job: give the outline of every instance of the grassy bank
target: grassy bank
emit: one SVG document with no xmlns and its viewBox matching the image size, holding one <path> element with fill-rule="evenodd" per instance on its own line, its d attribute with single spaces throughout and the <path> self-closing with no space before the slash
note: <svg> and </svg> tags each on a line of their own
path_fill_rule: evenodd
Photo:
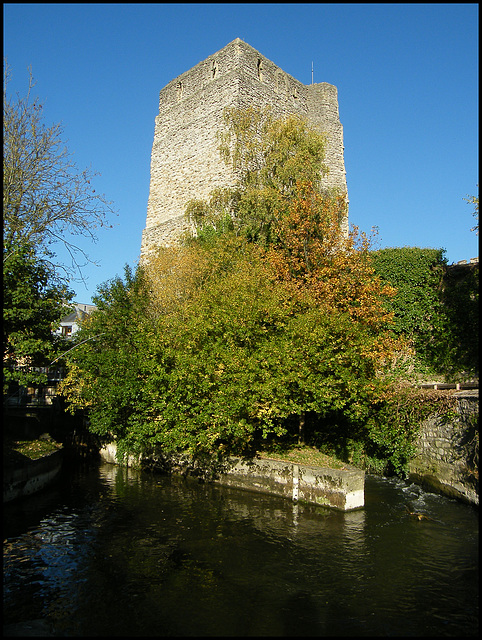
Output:
<svg viewBox="0 0 482 640">
<path fill-rule="evenodd" d="M 304 445 L 305 446 L 295 446 L 288 448 L 258 451 L 259 458 L 272 459 L 310 466 L 314 466 L 325 467 L 335 469 L 342 469 L 347 466 L 345 462 L 334 457 L 321 452 L 315 448 Z M 23 440 L 4 437 L 4 463 L 11 464 L 18 460 L 20 456 L 25 456 L 33 460 L 49 454 L 63 447 L 52 439 Z"/>
<path fill-rule="evenodd" d="M 335 457 L 322 453 L 318 449 L 304 445 L 305 446 L 294 446 L 285 450 L 271 450 L 259 451 L 258 454 L 261 458 L 272 459 L 310 466 L 314 466 L 325 467 L 333 469 L 341 469 L 346 468 L 347 464 Z"/>
<path fill-rule="evenodd" d="M 26 440 L 16 439 L 9 437 L 4 437 L 4 447 L 3 458 L 4 464 L 12 464 L 22 456 L 35 460 L 49 454 L 62 448 L 62 445 L 51 439 L 46 439 Z"/>
</svg>

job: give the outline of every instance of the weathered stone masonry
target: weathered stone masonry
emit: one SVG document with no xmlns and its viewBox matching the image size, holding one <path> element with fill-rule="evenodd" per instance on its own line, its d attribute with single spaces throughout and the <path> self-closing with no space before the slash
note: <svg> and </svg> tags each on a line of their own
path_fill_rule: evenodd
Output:
<svg viewBox="0 0 482 640">
<path fill-rule="evenodd" d="M 213 188 L 231 186 L 234 182 L 234 175 L 220 158 L 216 133 L 223 129 L 223 111 L 226 106 L 241 108 L 271 106 L 274 117 L 284 117 L 290 114 L 300 115 L 315 129 L 326 134 L 327 144 L 325 163 L 330 169 L 325 181 L 325 187 L 336 187 L 343 193 L 347 193 L 344 162 L 343 129 L 339 119 L 337 91 L 336 87 L 327 83 L 305 85 L 285 72 L 250 46 L 237 38 L 219 51 L 173 80 L 161 90 L 151 158 L 151 176 L 146 225 L 143 234 L 141 250 L 141 261 L 158 246 L 173 245 L 186 224 L 184 217 L 186 204 L 190 199 L 207 197 Z M 347 218 L 343 224 L 347 230 L 348 222 Z"/>
<path fill-rule="evenodd" d="M 294 500 L 347 511 L 364 507 L 364 494 L 365 472 L 347 464 L 343 470 L 320 467 L 315 467 L 272 459 L 227 457 L 216 469 L 209 463 L 195 460 L 186 455 L 165 455 L 155 451 L 145 456 L 128 456 L 124 462 L 126 466 L 143 466 L 159 472 L 181 474 L 186 477 L 190 476 L 210 482 L 246 490 L 282 496 Z M 116 454 L 117 448 L 114 442 L 104 446 L 100 451 L 101 458 L 108 463 L 118 464 Z"/>
<path fill-rule="evenodd" d="M 409 468 L 411 479 L 426 486 L 431 490 L 478 505 L 478 439 L 476 435 L 478 416 L 478 390 L 462 391 L 455 394 L 457 401 L 456 417 L 449 421 L 442 420 L 438 414 L 431 415 L 423 424 L 416 445 L 416 455 L 410 462 Z"/>
</svg>

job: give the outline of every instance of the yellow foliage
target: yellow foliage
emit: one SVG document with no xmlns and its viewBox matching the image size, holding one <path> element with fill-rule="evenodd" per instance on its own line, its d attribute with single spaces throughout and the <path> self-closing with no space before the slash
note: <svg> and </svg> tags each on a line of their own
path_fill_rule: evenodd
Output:
<svg viewBox="0 0 482 640">
<path fill-rule="evenodd" d="M 144 268 L 150 295 L 150 312 L 154 318 L 179 310 L 182 305 L 191 298 L 195 290 L 202 285 L 208 263 L 206 255 L 199 247 L 193 246 L 177 246 L 179 247 L 159 248 L 153 257 L 149 259 Z"/>
<path fill-rule="evenodd" d="M 77 409 L 83 409 L 91 406 L 91 402 L 86 401 L 83 393 L 90 382 L 90 377 L 85 370 L 78 366 L 75 362 L 71 361 L 69 364 L 68 373 L 61 381 L 58 386 L 57 390 L 59 394 L 67 399 L 69 404 L 69 411 L 74 414 Z"/>
</svg>

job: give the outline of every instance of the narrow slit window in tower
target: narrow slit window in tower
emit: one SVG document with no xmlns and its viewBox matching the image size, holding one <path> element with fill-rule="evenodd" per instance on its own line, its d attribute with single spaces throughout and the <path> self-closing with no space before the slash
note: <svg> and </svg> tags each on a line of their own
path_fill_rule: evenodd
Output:
<svg viewBox="0 0 482 640">
<path fill-rule="evenodd" d="M 182 82 L 179 82 L 176 87 L 177 98 L 177 102 L 180 102 L 182 98 L 184 87 Z"/>
<path fill-rule="evenodd" d="M 260 59 L 258 59 L 257 64 L 257 70 L 258 78 L 262 83 L 263 79 L 263 61 Z"/>
</svg>

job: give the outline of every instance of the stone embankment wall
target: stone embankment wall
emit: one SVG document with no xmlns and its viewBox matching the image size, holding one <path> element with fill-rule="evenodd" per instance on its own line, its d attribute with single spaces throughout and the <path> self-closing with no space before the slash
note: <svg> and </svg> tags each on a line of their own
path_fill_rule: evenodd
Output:
<svg viewBox="0 0 482 640">
<path fill-rule="evenodd" d="M 9 502 L 15 499 L 36 493 L 52 483 L 61 470 L 63 457 L 63 451 L 59 450 L 35 460 L 25 459 L 23 464 L 17 462 L 14 469 L 4 465 L 4 471 L 3 503 Z"/>
<path fill-rule="evenodd" d="M 364 507 L 364 483 L 365 475 L 363 471 L 347 465 L 345 469 L 335 469 L 293 464 L 289 462 L 260 458 L 246 459 L 231 457 L 214 468 L 208 464 L 195 463 L 188 458 L 166 458 L 154 455 L 144 461 L 150 468 L 165 472 L 196 476 L 215 483 L 240 489 L 278 495 L 294 500 L 347 511 Z M 105 446 L 100 452 L 101 457 L 105 462 L 117 464 L 115 442 Z M 131 456 L 126 462 L 127 466 L 136 466 L 142 462 Z"/>
<path fill-rule="evenodd" d="M 479 504 L 478 487 L 478 390 L 462 391 L 454 394 L 457 399 L 457 415 L 450 421 L 442 420 L 436 413 L 424 422 L 416 444 L 417 453 L 410 463 L 409 470 L 411 479 L 422 484 L 428 489 L 434 490 L 445 495 L 463 500 L 472 504 Z"/>
<path fill-rule="evenodd" d="M 146 221 L 141 248 L 141 261 L 159 246 L 173 245 L 186 225 L 184 214 L 189 199 L 205 199 L 214 188 L 233 186 L 236 176 L 220 157 L 218 133 L 224 129 L 223 114 L 226 107 L 245 108 L 251 106 L 259 108 L 270 106 L 273 117 L 278 118 L 293 114 L 303 117 L 313 128 L 326 135 L 325 164 L 330 168 L 322 186 L 335 187 L 347 194 L 344 159 L 343 130 L 339 117 L 337 87 L 327 83 L 306 85 L 292 77 L 248 44 L 237 38 L 219 51 L 169 82 L 160 92 L 151 157 L 150 186 Z M 347 231 L 349 222 L 347 217 L 342 226 Z"/>
</svg>

